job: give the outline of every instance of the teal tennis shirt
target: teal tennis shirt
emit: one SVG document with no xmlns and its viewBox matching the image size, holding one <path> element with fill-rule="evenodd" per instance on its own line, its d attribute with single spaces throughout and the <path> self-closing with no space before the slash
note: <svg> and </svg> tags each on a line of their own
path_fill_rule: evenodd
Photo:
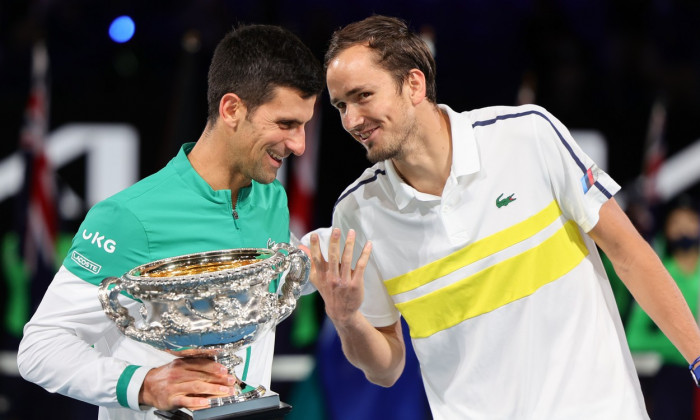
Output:
<svg viewBox="0 0 700 420">
<path fill-rule="evenodd" d="M 90 283 L 97 285 L 106 277 L 113 276 L 118 277 L 137 266 L 160 259 L 198 252 L 236 248 L 266 248 L 269 240 L 280 242 L 289 242 L 289 216 L 286 193 L 279 181 L 268 184 L 261 184 L 253 181 L 251 186 L 240 190 L 234 212 L 230 190 L 213 190 L 192 167 L 187 157 L 195 143 L 188 143 L 183 146 L 178 154 L 161 170 L 97 204 L 89 211 L 74 238 L 63 264 L 70 272 Z"/>
</svg>

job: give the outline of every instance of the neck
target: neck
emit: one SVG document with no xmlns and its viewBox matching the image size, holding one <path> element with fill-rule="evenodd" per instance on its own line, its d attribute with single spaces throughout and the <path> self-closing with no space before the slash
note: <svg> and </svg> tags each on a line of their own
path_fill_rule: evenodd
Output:
<svg viewBox="0 0 700 420">
<path fill-rule="evenodd" d="M 436 105 L 425 102 L 430 107 L 417 115 L 417 129 L 412 142 L 413 147 L 407 148 L 400 158 L 391 159 L 394 167 L 403 180 L 417 190 L 424 193 L 441 196 L 445 184 L 451 170 L 452 156 L 452 148 L 450 122 L 446 113 L 439 109 Z"/>
<path fill-rule="evenodd" d="M 225 136 L 223 136 L 214 129 L 204 131 L 188 155 L 188 158 L 193 168 L 205 181 L 214 190 L 230 190 L 234 206 L 239 189 L 251 185 L 251 180 L 244 177 L 236 171 L 229 159 L 229 153 Z"/>
</svg>

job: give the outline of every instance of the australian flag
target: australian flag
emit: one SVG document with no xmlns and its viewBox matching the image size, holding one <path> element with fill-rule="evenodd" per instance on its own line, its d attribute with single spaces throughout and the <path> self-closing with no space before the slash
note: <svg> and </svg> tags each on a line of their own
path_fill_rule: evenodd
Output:
<svg viewBox="0 0 700 420">
<path fill-rule="evenodd" d="M 24 184 L 19 199 L 18 223 L 17 224 L 21 259 L 24 263 L 26 276 L 29 284 L 30 310 L 34 310 L 43 295 L 55 272 L 55 246 L 58 227 L 55 180 L 54 172 L 46 152 L 46 141 L 48 130 L 49 98 L 48 79 L 48 54 L 44 43 L 39 43 L 33 48 L 31 86 L 25 110 L 24 124 L 20 134 L 20 148 L 25 164 Z"/>
</svg>

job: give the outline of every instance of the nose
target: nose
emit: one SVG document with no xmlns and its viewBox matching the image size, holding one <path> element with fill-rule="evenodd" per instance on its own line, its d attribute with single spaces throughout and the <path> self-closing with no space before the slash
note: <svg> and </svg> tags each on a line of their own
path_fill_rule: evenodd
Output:
<svg viewBox="0 0 700 420">
<path fill-rule="evenodd" d="M 286 146 L 294 155 L 299 156 L 303 154 L 305 150 L 305 130 L 302 125 L 291 132 L 286 143 Z"/>
<path fill-rule="evenodd" d="M 359 111 L 358 107 L 353 104 L 348 104 L 342 117 L 342 123 L 347 132 L 351 132 L 362 125 L 363 119 Z"/>
</svg>

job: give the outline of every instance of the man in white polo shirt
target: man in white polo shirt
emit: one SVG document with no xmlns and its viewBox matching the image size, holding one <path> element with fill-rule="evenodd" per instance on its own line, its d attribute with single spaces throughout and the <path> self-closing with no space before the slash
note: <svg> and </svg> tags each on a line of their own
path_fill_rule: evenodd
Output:
<svg viewBox="0 0 700 420">
<path fill-rule="evenodd" d="M 634 296 L 690 362 L 700 354 L 700 333 L 678 288 L 612 197 L 621 188 L 580 150 L 562 123 L 538 106 L 494 107 L 459 113 L 436 103 L 434 62 L 426 45 L 398 19 L 374 16 L 342 28 L 333 35 L 326 57 L 326 79 L 332 105 L 338 109 L 344 128 L 365 147 L 372 166 L 339 197 L 334 210 L 332 233 L 321 246 L 318 234 L 308 234 L 313 258 L 312 279 L 325 301 L 327 314 L 337 329 L 347 358 L 374 383 L 390 387 L 402 373 L 405 353 L 399 319 L 402 315 L 408 324 L 433 415 L 438 419 L 642 419 L 648 418 L 612 292 L 595 244 L 603 249 Z"/>
</svg>

